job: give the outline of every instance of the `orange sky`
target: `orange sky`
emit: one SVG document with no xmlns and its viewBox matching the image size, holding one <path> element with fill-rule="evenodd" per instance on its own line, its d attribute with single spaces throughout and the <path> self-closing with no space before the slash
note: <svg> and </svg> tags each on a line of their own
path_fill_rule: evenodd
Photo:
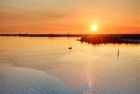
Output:
<svg viewBox="0 0 140 94">
<path fill-rule="evenodd" d="M 97 24 L 99 33 L 118 33 L 118 29 L 120 29 L 122 34 L 123 33 L 140 33 L 140 0 L 4 0 L 0 1 L 0 33 L 94 33 L 90 30 L 90 26 L 93 24 Z"/>
</svg>

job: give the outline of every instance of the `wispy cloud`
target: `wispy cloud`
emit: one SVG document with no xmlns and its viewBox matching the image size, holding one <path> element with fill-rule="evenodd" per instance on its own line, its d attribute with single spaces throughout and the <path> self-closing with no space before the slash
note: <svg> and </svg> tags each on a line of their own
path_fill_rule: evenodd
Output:
<svg viewBox="0 0 140 94">
<path fill-rule="evenodd" d="M 13 31 L 11 32 L 16 31 L 16 28 L 18 28 L 17 32 L 22 31 L 23 31 L 25 27 L 27 28 L 35 28 L 38 30 L 42 30 L 42 28 L 55 28 L 53 29 L 59 28 L 59 30 L 67 31 L 63 29 L 72 30 L 73 30 L 73 32 L 77 31 L 77 27 L 80 33 L 82 29 L 84 31 L 83 27 L 87 27 L 87 29 L 89 24 L 95 21 L 99 21 L 103 28 L 110 28 L 110 29 L 114 27 L 116 28 L 121 27 L 129 27 L 130 30 L 132 30 L 131 27 L 139 27 L 140 13 L 140 1 L 138 0 L 87 0 L 38 0 L 3 0 L 1 1 L 0 2 L 0 28 L 0 32 Z M 32 31 L 31 29 L 29 30 Z"/>
</svg>

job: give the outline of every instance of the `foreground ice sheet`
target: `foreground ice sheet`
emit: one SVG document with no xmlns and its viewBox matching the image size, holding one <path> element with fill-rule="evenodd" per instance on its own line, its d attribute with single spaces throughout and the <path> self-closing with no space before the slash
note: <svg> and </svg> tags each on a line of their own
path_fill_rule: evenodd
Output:
<svg viewBox="0 0 140 94">
<path fill-rule="evenodd" d="M 31 69 L 19 68 L 8 66 L 3 65 L 0 67 L 1 69 L 0 76 L 1 74 L 0 81 L 0 94 L 78 94 L 80 93 L 70 87 L 66 86 L 63 82 L 41 71 L 33 70 Z"/>
</svg>

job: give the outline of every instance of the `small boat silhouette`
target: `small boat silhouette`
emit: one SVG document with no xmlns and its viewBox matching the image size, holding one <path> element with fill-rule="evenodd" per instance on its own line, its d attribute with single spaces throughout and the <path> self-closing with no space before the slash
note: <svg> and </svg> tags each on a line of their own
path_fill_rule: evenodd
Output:
<svg viewBox="0 0 140 94">
<path fill-rule="evenodd" d="M 71 50 L 73 48 L 71 47 L 67 48 Z"/>
</svg>

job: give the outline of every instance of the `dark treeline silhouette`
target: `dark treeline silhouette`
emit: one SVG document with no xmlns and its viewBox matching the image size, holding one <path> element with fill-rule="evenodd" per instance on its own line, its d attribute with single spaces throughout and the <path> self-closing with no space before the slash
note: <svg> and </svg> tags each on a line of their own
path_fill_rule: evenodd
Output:
<svg viewBox="0 0 140 94">
<path fill-rule="evenodd" d="M 15 36 L 28 37 L 80 37 L 88 35 L 89 34 L 0 34 L 0 36 Z"/>
<path fill-rule="evenodd" d="M 81 37 L 80 41 L 82 42 L 86 42 L 95 44 L 106 43 L 140 43 L 140 34 L 0 34 L 0 36 L 12 36 L 27 37 Z"/>
<path fill-rule="evenodd" d="M 101 34 L 99 35 L 89 35 L 81 37 L 81 42 L 86 42 L 94 44 L 109 43 L 140 43 L 140 34 Z"/>
</svg>

